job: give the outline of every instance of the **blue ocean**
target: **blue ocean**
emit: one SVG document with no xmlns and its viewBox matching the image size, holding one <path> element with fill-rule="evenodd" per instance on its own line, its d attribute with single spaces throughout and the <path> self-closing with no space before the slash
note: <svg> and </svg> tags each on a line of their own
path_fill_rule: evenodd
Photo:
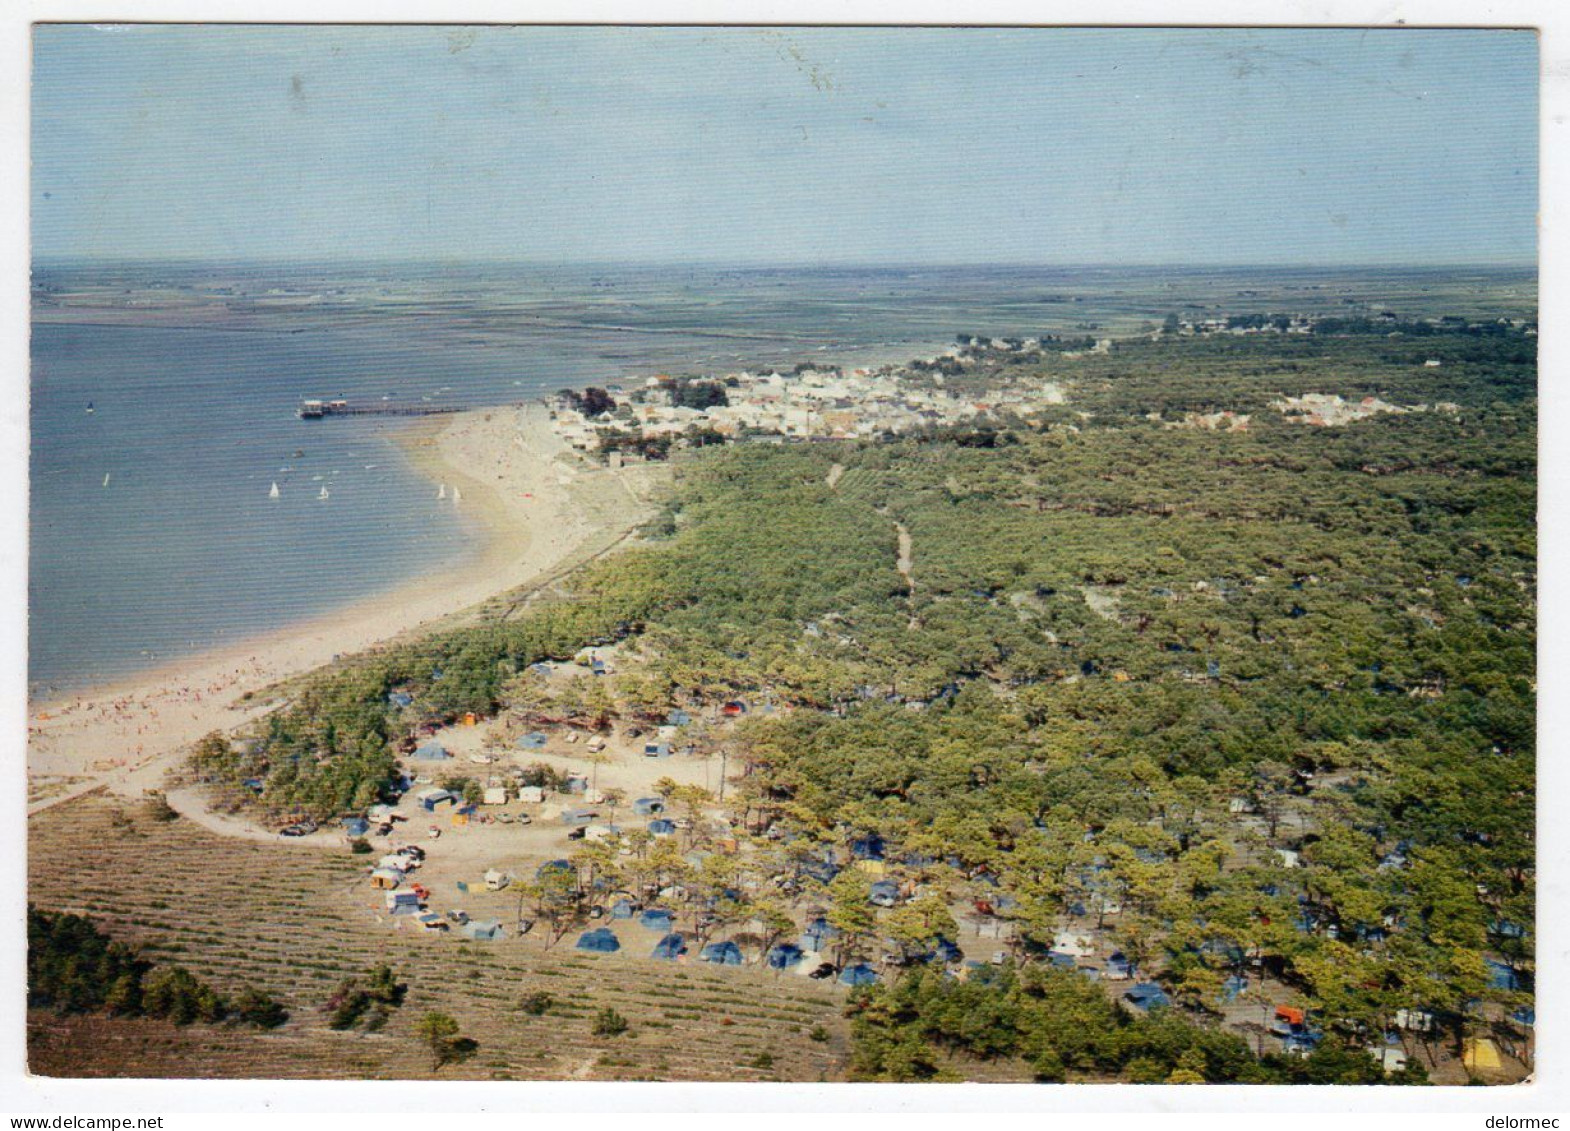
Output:
<svg viewBox="0 0 1570 1131">
<path fill-rule="evenodd" d="M 864 308 L 872 287 L 881 307 L 896 279 L 773 273 L 609 271 L 423 279 L 415 314 L 392 301 L 404 279 L 288 275 L 219 286 L 197 272 L 74 265 L 35 273 L 51 295 L 111 292 L 133 313 L 113 325 L 36 318 L 32 338 L 29 684 L 36 697 L 92 686 L 281 627 L 389 588 L 473 551 L 478 535 L 409 468 L 388 436 L 397 419 L 368 417 L 301 422 L 294 411 L 305 397 L 444 402 L 478 406 L 533 400 L 562 387 L 614 382 L 662 371 L 695 372 L 826 357 L 831 342 L 843 358 L 895 360 L 936 348 L 951 335 L 905 294 L 890 309 Z M 237 329 L 138 324 L 131 302 L 166 303 L 170 295 L 206 290 L 231 295 Z M 328 295 L 330 310 L 273 311 L 274 293 Z"/>
<path fill-rule="evenodd" d="M 819 362 L 861 365 L 931 356 L 963 332 L 1005 335 L 1127 333 L 1173 309 L 1212 310 L 1219 303 L 1292 304 L 1322 281 L 1314 273 L 1050 268 L 746 268 L 591 265 L 553 268 L 504 265 L 170 264 L 50 261 L 33 266 L 29 683 L 36 696 L 93 685 L 290 624 L 391 587 L 473 551 L 477 535 L 408 467 L 389 438 L 389 418 L 296 419 L 304 397 L 445 402 L 476 407 L 534 400 L 559 388 L 633 381 L 655 373 L 708 373 Z M 1419 297 L 1431 280 L 1416 274 L 1398 282 Z M 1381 294 L 1400 293 L 1387 277 Z"/>
</svg>

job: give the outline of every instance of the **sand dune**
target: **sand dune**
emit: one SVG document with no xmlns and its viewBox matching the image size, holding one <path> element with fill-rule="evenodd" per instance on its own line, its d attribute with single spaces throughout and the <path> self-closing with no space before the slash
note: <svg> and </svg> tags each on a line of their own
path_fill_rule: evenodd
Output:
<svg viewBox="0 0 1570 1131">
<path fill-rule="evenodd" d="M 231 728 L 268 710 L 266 703 L 240 702 L 242 696 L 347 655 L 458 616 L 490 598 L 561 571 L 619 542 L 648 515 L 647 492 L 659 472 L 644 465 L 615 471 L 586 464 L 552 433 L 544 408 L 531 406 L 473 411 L 412 426 L 400 439 L 414 465 L 436 481 L 461 489 L 461 512 L 485 528 L 479 549 L 458 564 L 332 614 L 231 647 L 198 655 L 115 685 L 60 700 L 30 704 L 28 768 L 36 786 L 53 777 L 77 779 L 30 802 L 30 813 L 103 785 L 129 793 L 156 786 L 184 747 L 212 730 Z"/>
</svg>

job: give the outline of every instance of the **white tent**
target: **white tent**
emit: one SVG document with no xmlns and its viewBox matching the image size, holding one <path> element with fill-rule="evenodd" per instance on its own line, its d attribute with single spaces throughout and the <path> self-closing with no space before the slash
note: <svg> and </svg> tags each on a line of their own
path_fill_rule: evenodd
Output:
<svg viewBox="0 0 1570 1131">
<path fill-rule="evenodd" d="M 1399 1048 L 1388 1048 L 1371 1047 L 1367 1050 L 1379 1064 L 1384 1071 L 1388 1073 L 1400 1072 L 1406 1065 L 1408 1060 L 1407 1054 Z"/>
<path fill-rule="evenodd" d="M 1089 938 L 1066 931 L 1059 931 L 1055 936 L 1051 950 L 1077 958 L 1091 957 L 1096 951 Z"/>
<path fill-rule="evenodd" d="M 808 976 L 821 965 L 823 960 L 820 952 L 804 951 L 800 961 L 789 969 L 799 976 Z"/>
</svg>

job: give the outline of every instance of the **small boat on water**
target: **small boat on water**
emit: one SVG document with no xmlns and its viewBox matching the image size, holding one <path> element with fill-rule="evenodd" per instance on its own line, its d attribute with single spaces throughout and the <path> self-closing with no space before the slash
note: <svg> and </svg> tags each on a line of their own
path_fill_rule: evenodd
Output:
<svg viewBox="0 0 1570 1131">
<path fill-rule="evenodd" d="M 442 483 L 439 488 L 438 497 L 439 500 L 444 500 L 447 496 L 445 483 Z"/>
<path fill-rule="evenodd" d="M 272 499 L 278 499 L 281 494 L 278 484 L 274 481 L 272 482 L 268 497 Z"/>
<path fill-rule="evenodd" d="M 103 480 L 102 486 L 105 487 L 109 486 L 111 475 L 112 473 L 106 473 Z"/>
<path fill-rule="evenodd" d="M 328 500 L 330 496 L 329 490 L 325 484 L 321 488 L 318 497 L 319 500 Z"/>
<path fill-rule="evenodd" d="M 461 503 L 461 490 L 455 485 L 453 493 L 453 500 L 456 506 Z"/>
<path fill-rule="evenodd" d="M 86 408 L 86 414 L 95 414 L 95 409 L 94 404 L 92 401 L 88 401 Z"/>
</svg>

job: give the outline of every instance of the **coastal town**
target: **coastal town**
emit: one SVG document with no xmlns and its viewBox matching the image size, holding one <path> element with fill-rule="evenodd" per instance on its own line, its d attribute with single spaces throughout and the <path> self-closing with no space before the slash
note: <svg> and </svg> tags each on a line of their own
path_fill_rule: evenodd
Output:
<svg viewBox="0 0 1570 1131">
<path fill-rule="evenodd" d="M 946 387 L 944 373 L 918 374 L 906 367 L 841 369 L 803 366 L 788 375 L 775 371 L 730 373 L 718 378 L 651 376 L 640 385 L 613 385 L 587 394 L 567 391 L 552 402 L 552 427 L 574 450 L 606 453 L 616 459 L 627 453 L 665 452 L 671 446 L 701 446 L 706 443 L 748 440 L 767 442 L 870 439 L 931 428 L 968 425 L 1007 414 L 1027 419 L 1043 406 L 1065 404 L 1064 388 L 1056 381 L 1037 377 L 1003 382 L 979 395 Z M 962 352 L 958 347 L 944 357 L 955 358 Z"/>
</svg>

